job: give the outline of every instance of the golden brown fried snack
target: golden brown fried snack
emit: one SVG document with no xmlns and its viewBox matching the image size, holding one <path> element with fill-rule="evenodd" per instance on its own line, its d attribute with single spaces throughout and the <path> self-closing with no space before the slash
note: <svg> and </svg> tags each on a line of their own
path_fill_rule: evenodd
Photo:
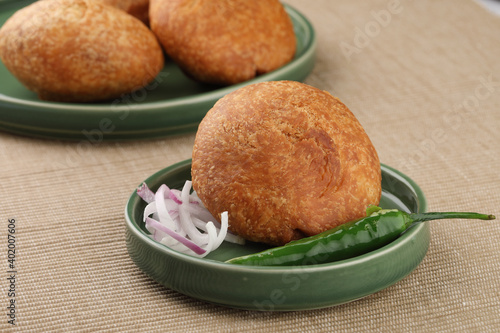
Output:
<svg viewBox="0 0 500 333">
<path fill-rule="evenodd" d="M 257 75 L 272 71 L 291 61 L 295 53 L 296 41 L 291 20 L 278 0 L 262 0 L 258 1 L 238 0 L 150 0 L 150 26 L 159 39 L 166 52 L 188 75 L 201 82 L 224 85 L 239 83 L 253 78 Z"/>
<path fill-rule="evenodd" d="M 249 240 L 274 245 L 282 245 L 292 240 L 316 234 L 365 215 L 366 207 L 371 204 L 378 204 L 381 196 L 381 170 L 376 150 L 359 122 L 346 106 L 329 93 L 301 83 L 288 81 L 279 81 L 254 84 L 238 89 L 219 100 L 201 122 L 196 135 L 192 158 L 192 173 L 193 187 L 209 211 L 216 217 L 228 210 L 230 230 Z"/>
<path fill-rule="evenodd" d="M 137 18 L 146 24 L 150 23 L 149 22 L 149 0 L 98 0 L 105 3 L 123 10 L 128 13 Z"/>
<path fill-rule="evenodd" d="M 151 82 L 163 67 L 164 60 L 162 49 L 153 33 L 140 21 L 119 9 L 90 0 L 42 0 L 34 3 L 16 12 L 4 25 L 0 30 L 0 57 L 10 72 L 29 89 L 35 91 L 42 100 L 73 102 L 86 102 L 112 99 L 141 87 Z"/>
</svg>

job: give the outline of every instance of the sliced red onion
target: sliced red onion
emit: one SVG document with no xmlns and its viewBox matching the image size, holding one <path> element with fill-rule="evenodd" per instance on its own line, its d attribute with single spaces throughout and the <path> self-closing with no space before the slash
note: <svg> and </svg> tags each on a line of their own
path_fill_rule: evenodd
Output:
<svg viewBox="0 0 500 333">
<path fill-rule="evenodd" d="M 221 224 L 216 220 L 205 207 L 195 192 L 191 193 L 192 181 L 186 181 L 182 190 L 172 189 L 165 185 L 161 185 L 155 193 L 148 188 L 146 184 L 142 184 L 137 190 L 138 195 L 148 203 L 144 211 L 144 222 L 153 239 L 177 251 L 203 257 L 220 246 L 224 240 L 243 245 L 244 240 L 228 231 L 228 215 L 226 211 L 221 214 Z"/>
<path fill-rule="evenodd" d="M 221 225 L 220 229 L 219 234 L 215 240 L 215 244 L 213 246 L 216 248 L 218 248 L 223 241 L 227 233 L 228 225 L 228 213 L 229 212 L 225 211 L 221 214 Z"/>
<path fill-rule="evenodd" d="M 166 185 L 161 185 L 155 194 L 155 200 L 157 211 L 159 218 L 158 220 L 177 231 L 176 224 L 171 217 L 168 211 L 167 205 L 165 199 L 165 198 L 170 190 Z"/>
<path fill-rule="evenodd" d="M 188 207 L 190 213 L 192 217 L 195 217 L 203 221 L 216 221 L 216 220 L 212 214 L 204 207 L 203 207 L 198 204 L 190 204 Z M 214 223 L 216 226 L 220 223 L 216 222 L 218 223 Z"/>
<path fill-rule="evenodd" d="M 193 191 L 191 194 L 191 200 L 195 201 L 202 205 L 203 206 L 204 206 L 201 200 L 197 194 L 196 191 Z"/>
<path fill-rule="evenodd" d="M 151 202 L 145 207 L 144 211 L 143 222 L 145 222 L 146 218 L 149 216 L 157 213 L 156 204 L 154 201 L 152 202 Z"/>
<path fill-rule="evenodd" d="M 178 204 L 182 204 L 182 201 L 179 199 L 174 191 L 170 191 L 169 198 L 173 200 L 174 202 Z"/>
<path fill-rule="evenodd" d="M 231 243 L 238 244 L 242 245 L 245 244 L 245 240 L 241 237 L 235 234 L 231 233 L 230 234 L 229 230 L 224 239 L 224 240 Z"/>
<path fill-rule="evenodd" d="M 207 222 L 199 219 L 193 216 L 191 216 L 191 220 L 195 227 L 205 232 L 207 232 L 207 227 L 206 229 Z"/>
<path fill-rule="evenodd" d="M 153 219 L 148 217 L 147 219 L 146 217 L 146 224 L 149 224 L 150 226 L 163 232 L 175 239 L 196 253 L 201 255 L 205 253 L 206 251 L 193 242 L 173 231 L 159 222 Z"/>
<path fill-rule="evenodd" d="M 143 183 L 142 185 L 138 187 L 137 192 L 137 193 L 142 199 L 148 203 L 150 203 L 154 201 L 155 200 L 155 196 L 154 192 L 151 191 L 146 184 L 147 183 Z"/>
</svg>

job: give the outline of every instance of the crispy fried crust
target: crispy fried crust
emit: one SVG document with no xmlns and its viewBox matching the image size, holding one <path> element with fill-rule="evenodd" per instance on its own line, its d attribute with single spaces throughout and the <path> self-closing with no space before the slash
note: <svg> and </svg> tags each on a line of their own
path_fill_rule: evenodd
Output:
<svg viewBox="0 0 500 333">
<path fill-rule="evenodd" d="M 166 52 L 188 75 L 199 81 L 223 85 L 239 83 L 281 67 L 293 58 L 296 46 L 296 41 L 291 20 L 278 0 L 262 0 L 258 1 L 238 0 L 150 0 L 150 27 L 158 37 Z"/>
<path fill-rule="evenodd" d="M 316 234 L 365 215 L 366 207 L 370 204 L 378 204 L 381 196 L 381 173 L 379 160 L 375 149 L 360 123 L 345 105 L 329 93 L 298 82 L 280 81 L 254 84 L 241 88 L 218 101 L 201 122 L 196 136 L 192 158 L 192 176 L 194 189 L 212 214 L 219 217 L 222 211 L 229 211 L 230 230 L 249 240 L 276 245 L 282 245 L 292 240 Z"/>
<path fill-rule="evenodd" d="M 127 13 L 113 7 L 90 0 L 41 0 L 20 10 L 9 19 L 0 30 L 0 56 L 5 65 L 27 88 L 36 92 L 42 100 L 74 102 L 87 102 L 111 99 L 139 88 L 152 81 L 162 68 L 164 60 L 162 49 L 153 33 L 141 22 Z"/>
<path fill-rule="evenodd" d="M 149 0 L 98 0 L 105 3 L 118 8 L 132 15 L 140 20 L 146 24 L 150 23 L 149 22 Z"/>
</svg>

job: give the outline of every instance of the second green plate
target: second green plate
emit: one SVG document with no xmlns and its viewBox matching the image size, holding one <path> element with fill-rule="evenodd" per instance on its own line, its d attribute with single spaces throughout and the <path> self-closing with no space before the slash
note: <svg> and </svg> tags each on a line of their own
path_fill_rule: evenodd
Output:
<svg viewBox="0 0 500 333">
<path fill-rule="evenodd" d="M 217 100 L 233 90 L 248 84 L 264 81 L 277 80 L 288 80 L 303 81 L 314 67 L 316 38 L 313 27 L 303 15 L 286 4 L 286 11 L 292 19 L 297 40 L 296 55 L 292 61 L 279 69 L 243 83 L 222 88 L 198 83 L 186 77 L 175 64 L 167 60 L 166 65 L 153 83 L 141 90 L 110 103 L 92 104 L 76 104 L 45 102 L 38 99 L 35 93 L 28 90 L 0 63 L 0 130 L 21 134 L 39 137 L 76 140 L 84 140 L 96 143 L 107 140 L 124 140 L 154 138 L 195 131 L 200 121 Z M 4 23 L 15 11 L 34 2 L 31 0 L 23 0 L 0 4 L 0 24 Z"/>
</svg>

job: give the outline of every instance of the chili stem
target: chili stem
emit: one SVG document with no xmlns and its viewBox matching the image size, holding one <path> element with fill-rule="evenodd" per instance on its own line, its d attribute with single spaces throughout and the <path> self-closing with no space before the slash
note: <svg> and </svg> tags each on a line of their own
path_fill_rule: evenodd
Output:
<svg viewBox="0 0 500 333">
<path fill-rule="evenodd" d="M 494 215 L 483 214 L 468 212 L 430 212 L 426 213 L 414 213 L 410 214 L 411 220 L 415 223 L 427 221 L 431 220 L 444 219 L 452 219 L 456 218 L 463 219 L 474 219 L 487 220 L 491 220 L 496 219 Z"/>
</svg>

